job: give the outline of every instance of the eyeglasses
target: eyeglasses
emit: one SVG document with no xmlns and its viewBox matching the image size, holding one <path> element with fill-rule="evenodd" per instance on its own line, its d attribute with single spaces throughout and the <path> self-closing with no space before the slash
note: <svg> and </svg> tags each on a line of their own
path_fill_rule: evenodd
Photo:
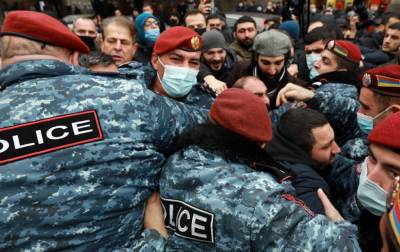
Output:
<svg viewBox="0 0 400 252">
<path fill-rule="evenodd" d="M 159 22 L 157 21 L 146 21 L 144 24 L 145 27 L 149 27 L 153 25 L 155 26 L 159 26 Z"/>
</svg>

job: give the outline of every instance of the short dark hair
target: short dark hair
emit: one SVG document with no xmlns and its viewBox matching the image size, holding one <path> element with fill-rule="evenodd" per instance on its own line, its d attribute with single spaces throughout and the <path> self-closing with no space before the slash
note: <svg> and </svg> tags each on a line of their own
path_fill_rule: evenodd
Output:
<svg viewBox="0 0 400 252">
<path fill-rule="evenodd" d="M 393 12 L 388 12 L 383 14 L 382 24 L 385 25 L 388 23 L 391 18 L 393 18 L 400 19 L 400 14 Z"/>
<path fill-rule="evenodd" d="M 89 68 L 96 65 L 107 66 L 108 66 L 115 63 L 114 62 L 112 56 L 99 51 L 93 51 L 88 54 L 84 54 L 80 56 L 79 61 L 79 65 L 84 67 Z"/>
<path fill-rule="evenodd" d="M 321 127 L 329 123 L 325 116 L 321 113 L 312 109 L 298 108 L 295 109 L 290 109 L 287 113 L 283 114 L 277 126 L 277 130 L 281 136 L 301 149 L 307 151 L 305 152 L 311 155 L 312 148 L 315 142 L 314 135 L 313 137 L 312 130 L 315 128 Z"/>
<path fill-rule="evenodd" d="M 215 13 L 216 14 L 211 14 L 206 18 L 206 22 L 207 24 L 209 20 L 212 19 L 220 19 L 222 21 L 226 20 L 220 15 Z"/>
<path fill-rule="evenodd" d="M 304 43 L 305 45 L 309 45 L 313 43 L 321 40 L 325 42 L 336 39 L 336 35 L 335 31 L 327 29 L 328 28 L 322 27 L 318 27 L 306 34 L 306 35 L 304 38 Z"/>
<path fill-rule="evenodd" d="M 400 30 L 400 22 L 395 23 L 392 24 L 387 28 L 391 29 Z"/>
<path fill-rule="evenodd" d="M 241 17 L 237 20 L 236 21 L 233 28 L 233 30 L 235 33 L 238 25 L 238 24 L 251 22 L 251 24 L 252 22 L 257 30 L 257 25 L 255 21 L 252 17 L 248 16 L 243 16 Z"/>
</svg>

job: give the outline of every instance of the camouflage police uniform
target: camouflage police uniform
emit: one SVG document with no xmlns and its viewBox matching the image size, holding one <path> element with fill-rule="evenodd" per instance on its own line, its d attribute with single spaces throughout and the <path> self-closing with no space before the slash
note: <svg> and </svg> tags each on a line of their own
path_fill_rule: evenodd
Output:
<svg viewBox="0 0 400 252">
<path fill-rule="evenodd" d="M 306 102 L 310 108 L 314 109 L 324 114 L 327 118 L 335 133 L 335 138 L 342 150 L 342 155 L 355 160 L 363 160 L 368 154 L 368 149 L 366 143 L 366 136 L 359 128 L 357 121 L 357 112 L 359 109 L 360 104 L 359 104 L 357 88 L 355 86 L 341 83 L 326 83 L 316 89 L 314 97 Z"/>
<path fill-rule="evenodd" d="M 196 146 L 191 146 L 172 155 L 162 170 L 160 180 L 160 193 L 163 201 L 165 223 L 169 230 L 168 250 L 182 249 L 184 251 L 360 251 L 357 241 L 357 227 L 346 221 L 332 222 L 322 215 L 315 215 L 303 203 L 297 200 L 292 195 L 294 191 L 289 182 L 278 183 L 269 173 L 257 172 L 246 166 L 229 162 L 219 156 L 204 150 Z"/>
<path fill-rule="evenodd" d="M 177 135 L 187 128 L 206 120 L 206 112 L 194 108 L 190 108 L 150 92 L 143 84 L 143 73 L 138 67 L 136 78 L 128 80 L 88 74 L 87 70 L 53 60 L 36 60 L 16 63 L 5 68 L 0 72 L 0 85 L 1 89 L 0 110 L 1 115 L 0 128 L 12 126 L 82 111 L 95 110 L 98 117 L 99 130 L 103 135 L 103 139 L 62 148 L 52 152 L 8 161 L 1 165 L 0 186 L 0 250 L 43 250 L 64 249 L 80 251 L 101 251 L 122 248 L 134 250 L 161 250 L 166 242 L 155 230 L 145 230 L 142 234 L 143 218 L 145 202 L 152 192 L 157 189 L 160 169 L 165 160 L 164 152 L 173 148 Z M 28 140 L 38 146 L 40 142 L 46 144 L 51 141 L 47 131 L 40 140 Z M 26 136 L 16 136 L 19 140 L 19 147 L 27 143 Z M 52 131 L 51 137 L 60 137 L 61 131 Z M 3 140 L 1 154 L 4 154 L 5 144 Z M 78 131 L 84 132 L 89 130 L 77 127 Z"/>
</svg>

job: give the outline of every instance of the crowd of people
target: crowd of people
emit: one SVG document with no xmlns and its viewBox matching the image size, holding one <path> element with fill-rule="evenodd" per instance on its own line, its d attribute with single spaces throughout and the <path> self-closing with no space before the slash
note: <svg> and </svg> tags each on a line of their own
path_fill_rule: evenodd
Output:
<svg viewBox="0 0 400 252">
<path fill-rule="evenodd" d="M 167 22 L 147 4 L 133 17 L 124 17 L 120 11 L 105 19 L 79 17 L 70 28 L 55 18 L 40 12 L 20 10 L 7 12 L 0 35 L 0 250 L 149 251 L 400 251 L 400 12 L 395 5 L 365 8 L 347 6 L 346 11 L 327 9 L 320 12 L 313 7 L 309 26 L 304 30 L 295 14 L 288 20 L 272 2 L 260 9 L 240 0 L 238 4 L 243 10 L 277 14 L 280 18 L 266 19 L 263 27 L 259 27 L 253 17 L 244 14 L 230 28 L 224 14 L 209 1 L 202 0 L 183 16 L 177 15 Z"/>
</svg>

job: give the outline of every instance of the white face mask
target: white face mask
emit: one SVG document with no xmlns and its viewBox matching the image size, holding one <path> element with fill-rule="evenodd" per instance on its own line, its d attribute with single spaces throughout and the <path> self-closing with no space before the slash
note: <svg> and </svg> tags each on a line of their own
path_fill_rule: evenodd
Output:
<svg viewBox="0 0 400 252">
<path fill-rule="evenodd" d="M 171 65 L 166 65 L 158 58 L 159 61 L 164 68 L 164 72 L 162 80 L 159 75 L 157 71 L 157 76 L 163 88 L 168 95 L 173 98 L 179 98 L 183 97 L 189 93 L 193 86 L 197 84 L 197 77 L 198 71 L 190 68 L 182 67 Z"/>
<path fill-rule="evenodd" d="M 368 211 L 377 216 L 381 216 L 384 214 L 386 207 L 386 201 L 387 193 L 384 189 L 374 182 L 367 177 L 368 173 L 367 161 L 368 159 L 367 157 L 361 165 L 361 171 L 357 193 L 357 197 L 360 202 Z"/>
<path fill-rule="evenodd" d="M 322 58 L 321 54 L 316 53 L 312 53 L 310 54 L 306 54 L 306 56 L 307 68 L 308 68 L 310 72 L 309 71 L 309 76 L 310 80 L 314 78 L 319 75 L 318 71 L 315 69 L 314 64 Z"/>
</svg>

